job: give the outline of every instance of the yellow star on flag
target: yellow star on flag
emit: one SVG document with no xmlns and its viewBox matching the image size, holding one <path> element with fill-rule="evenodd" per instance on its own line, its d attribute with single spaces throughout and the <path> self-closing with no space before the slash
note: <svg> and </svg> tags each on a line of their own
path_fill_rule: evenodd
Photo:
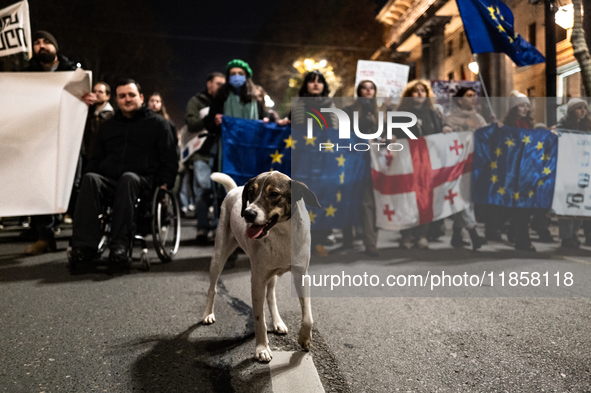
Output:
<svg viewBox="0 0 591 393">
<path fill-rule="evenodd" d="M 513 139 L 507 138 L 507 139 L 504 143 L 509 147 L 514 146 L 515 144 Z"/>
<path fill-rule="evenodd" d="M 343 171 L 339 177 L 340 181 L 340 184 L 343 184 L 344 182 L 344 178 L 345 174 Z"/>
<path fill-rule="evenodd" d="M 542 142 L 538 142 L 536 148 L 538 150 L 544 149 L 543 148 L 543 144 Z"/>
<path fill-rule="evenodd" d="M 497 192 L 502 195 L 506 194 L 505 193 L 505 189 L 504 187 L 500 187 Z"/>
<path fill-rule="evenodd" d="M 502 156 L 502 150 L 501 148 L 497 148 L 495 152 L 495 153 L 498 158 L 501 154 Z"/>
<path fill-rule="evenodd" d="M 547 175 L 551 173 L 551 171 L 549 167 L 545 167 L 544 166 L 543 173 Z"/>
<path fill-rule="evenodd" d="M 315 140 L 318 138 L 316 137 L 309 138 L 306 136 L 304 136 L 304 138 L 306 141 L 306 145 L 310 145 L 315 146 Z"/>
<path fill-rule="evenodd" d="M 334 153 L 333 147 L 331 146 L 332 147 L 327 147 L 326 146 L 325 151 L 329 151 Z M 326 143 L 329 144 L 331 144 L 331 142 L 329 138 Z"/>
<path fill-rule="evenodd" d="M 329 216 L 335 217 L 335 212 L 338 210 L 332 206 L 332 204 L 327 208 L 325 208 L 326 212 L 326 217 L 330 217 Z"/>
<path fill-rule="evenodd" d="M 496 175 L 492 175 L 491 180 L 491 181 L 493 184 L 497 182 L 498 180 L 498 176 Z"/>
<path fill-rule="evenodd" d="M 291 134 L 288 139 L 284 139 L 284 141 L 286 144 L 286 148 L 290 148 L 295 149 L 295 144 L 298 142 L 295 140 L 293 140 Z"/>
<path fill-rule="evenodd" d="M 534 191 L 532 190 L 530 190 L 528 196 L 529 194 L 529 198 L 530 198 L 534 195 Z"/>
<path fill-rule="evenodd" d="M 273 172 L 275 170 L 272 168 L 270 168 L 269 172 Z"/>
<path fill-rule="evenodd" d="M 499 24 L 498 23 L 497 28 L 499 31 L 500 32 L 506 32 L 504 28 Z"/>
<path fill-rule="evenodd" d="M 542 180 L 540 179 L 537 184 L 538 186 L 542 186 L 544 184 L 544 180 Z"/>
<path fill-rule="evenodd" d="M 530 143 L 531 143 L 531 137 L 529 136 L 524 136 L 523 140 L 522 138 L 522 143 L 523 141 L 526 145 Z"/>
<path fill-rule="evenodd" d="M 518 200 L 519 198 L 519 192 L 515 192 L 514 194 L 513 192 L 513 196 L 515 200 Z"/>
<path fill-rule="evenodd" d="M 338 191 L 336 195 L 337 199 L 337 202 L 340 202 L 341 200 L 342 195 L 340 191 Z"/>
<path fill-rule="evenodd" d="M 317 216 L 317 215 L 316 213 L 315 215 L 313 211 L 309 211 L 309 215 L 310 221 L 311 223 L 315 223 L 315 219 Z"/>
<path fill-rule="evenodd" d="M 551 159 L 550 158 L 549 154 L 547 154 L 543 153 L 541 158 L 539 158 L 543 161 Z"/>
<path fill-rule="evenodd" d="M 496 169 L 497 167 L 497 163 L 496 161 L 492 161 L 490 165 L 491 169 Z"/>
<path fill-rule="evenodd" d="M 280 154 L 277 149 L 275 153 L 270 155 L 270 156 L 272 159 L 272 164 L 276 162 L 280 164 L 281 164 L 281 159 L 283 156 L 283 154 Z"/>
<path fill-rule="evenodd" d="M 487 8 L 490 13 L 491 18 L 494 20 L 496 20 L 495 11 L 494 7 L 490 6 L 492 7 L 487 7 Z"/>
<path fill-rule="evenodd" d="M 345 162 L 346 160 L 343 155 L 342 153 L 340 156 L 340 157 L 335 158 L 338 162 L 338 167 L 344 167 Z"/>
</svg>

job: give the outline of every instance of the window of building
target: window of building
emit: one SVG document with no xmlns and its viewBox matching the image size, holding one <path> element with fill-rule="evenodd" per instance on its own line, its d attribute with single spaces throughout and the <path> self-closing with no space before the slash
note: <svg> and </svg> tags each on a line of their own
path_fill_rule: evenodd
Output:
<svg viewBox="0 0 591 393">
<path fill-rule="evenodd" d="M 459 49 L 463 49 L 465 41 L 465 34 L 464 32 L 460 32 L 459 45 Z"/>
<path fill-rule="evenodd" d="M 528 41 L 531 45 L 535 47 L 536 45 L 536 24 L 535 22 L 529 25 L 528 34 Z"/>
<path fill-rule="evenodd" d="M 464 65 L 462 64 L 459 69 L 459 79 L 462 80 L 466 80 L 466 74 Z"/>
<path fill-rule="evenodd" d="M 557 43 L 563 41 L 567 39 L 567 30 L 563 28 L 557 24 L 555 24 L 556 30 L 556 41 Z"/>
<path fill-rule="evenodd" d="M 451 39 L 447 44 L 447 57 L 448 57 L 452 56 L 453 52 L 453 42 Z"/>
<path fill-rule="evenodd" d="M 454 73 L 453 71 L 449 73 L 448 76 L 448 80 L 454 80 Z"/>
</svg>

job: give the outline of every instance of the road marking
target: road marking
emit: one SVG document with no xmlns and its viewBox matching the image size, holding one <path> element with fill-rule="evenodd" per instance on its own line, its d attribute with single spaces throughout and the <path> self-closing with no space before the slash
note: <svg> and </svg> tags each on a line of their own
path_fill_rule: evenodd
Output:
<svg viewBox="0 0 591 393">
<path fill-rule="evenodd" d="M 269 364 L 273 389 L 273 393 L 290 393 L 294 392 L 321 393 L 325 392 L 312 359 L 311 353 L 307 352 L 279 351 L 273 351 L 273 359 Z"/>
<path fill-rule="evenodd" d="M 582 259 L 566 256 L 552 255 L 558 258 L 563 258 L 561 259 L 569 260 L 575 262 L 591 265 L 591 261 L 587 261 Z"/>
</svg>

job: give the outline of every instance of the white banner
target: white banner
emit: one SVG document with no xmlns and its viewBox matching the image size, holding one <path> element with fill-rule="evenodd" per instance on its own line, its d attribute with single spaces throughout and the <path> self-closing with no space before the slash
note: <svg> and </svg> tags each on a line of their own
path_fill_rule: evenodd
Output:
<svg viewBox="0 0 591 393">
<path fill-rule="evenodd" d="M 589 188 L 591 175 L 591 134 L 562 133 L 558 142 L 558 151 L 556 181 L 553 199 L 552 208 L 557 215 L 576 216 L 582 216 L 591 217 L 591 193 Z"/>
<path fill-rule="evenodd" d="M 191 156 L 195 152 L 201 149 L 201 147 L 207 138 L 203 136 L 208 134 L 208 130 L 204 129 L 196 133 L 190 133 L 186 124 L 181 129 L 181 162 L 183 163 L 187 161 Z M 206 117 L 209 112 L 209 107 L 205 107 L 200 110 L 200 118 L 202 119 Z"/>
<path fill-rule="evenodd" d="M 32 53 L 32 49 L 31 34 L 29 16 L 29 9 L 28 2 L 25 0 L 12 5 L 0 10 L 0 57 L 6 56 L 18 53 L 25 52 Z"/>
<path fill-rule="evenodd" d="M 410 66 L 388 62 L 359 60 L 357 64 L 357 72 L 356 74 L 355 89 L 362 80 L 371 80 L 377 85 L 377 97 L 383 98 L 390 97 L 400 97 L 408 82 Z"/>
<path fill-rule="evenodd" d="M 400 139 L 396 141 L 404 146 L 403 150 L 394 152 L 383 149 L 371 151 L 373 184 L 376 207 L 376 225 L 380 228 L 388 230 L 401 230 L 436 221 L 466 209 L 471 201 L 472 160 L 474 148 L 474 132 L 466 132 L 430 135 L 416 140 Z"/>
<path fill-rule="evenodd" d="M 0 133 L 0 217 L 57 213 L 64 213 L 67 209 L 81 145 L 88 109 L 86 105 L 80 98 L 91 90 L 91 73 L 79 69 L 69 72 L 7 73 L 0 73 L 0 117 L 2 124 Z"/>
</svg>

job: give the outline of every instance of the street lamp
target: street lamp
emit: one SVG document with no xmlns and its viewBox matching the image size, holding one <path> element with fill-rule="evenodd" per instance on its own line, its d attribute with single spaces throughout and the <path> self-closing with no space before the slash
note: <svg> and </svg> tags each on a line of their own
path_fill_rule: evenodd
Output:
<svg viewBox="0 0 591 393">
<path fill-rule="evenodd" d="M 559 7 L 559 8 L 555 15 L 555 22 L 564 29 L 566 30 L 573 27 L 574 21 L 574 13 L 573 4 L 567 4 L 569 5 Z"/>
<path fill-rule="evenodd" d="M 469 68 L 471 72 L 477 75 L 479 72 L 479 67 L 477 62 L 472 62 L 468 64 L 468 68 Z"/>
</svg>

